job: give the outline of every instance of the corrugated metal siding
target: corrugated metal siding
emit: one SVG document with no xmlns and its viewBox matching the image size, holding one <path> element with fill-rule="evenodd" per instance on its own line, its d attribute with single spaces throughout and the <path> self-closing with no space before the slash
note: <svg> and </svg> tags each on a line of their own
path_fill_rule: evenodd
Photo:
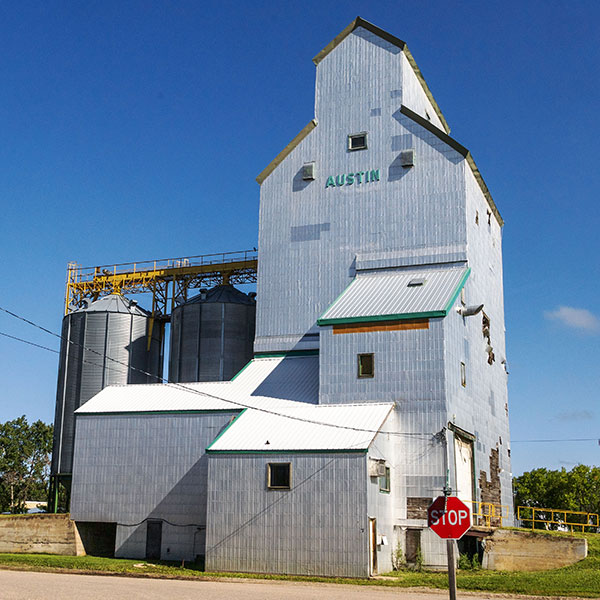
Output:
<svg viewBox="0 0 600 600">
<path fill-rule="evenodd" d="M 358 275 L 349 287 L 342 295 L 321 317 L 321 321 L 362 317 L 411 314 L 444 311 L 466 273 L 467 267 L 448 269 L 413 269 L 391 272 L 381 272 Z M 421 278 L 425 280 L 424 285 L 409 286 L 410 281 Z"/>
<path fill-rule="evenodd" d="M 502 236 L 500 228 L 493 215 L 488 226 L 487 211 L 489 206 L 470 170 L 465 174 L 467 187 L 466 201 L 467 213 L 466 218 L 469 243 L 469 263 L 472 269 L 472 273 L 465 287 L 466 304 L 484 304 L 484 311 L 490 320 L 490 334 L 495 360 L 490 366 L 485 349 L 487 342 L 482 333 L 482 313 L 463 319 L 456 313 L 449 315 L 444 321 L 445 355 L 449 421 L 456 414 L 455 424 L 478 437 L 474 445 L 475 478 L 479 480 L 482 470 L 490 480 L 490 455 L 493 450 L 498 450 L 502 503 L 510 508 L 511 514 L 506 524 L 510 525 L 512 517 L 512 482 L 510 457 L 508 453 L 510 446 L 507 382 L 507 375 L 501 362 L 506 358 L 502 274 Z M 460 381 L 460 361 L 466 364 L 467 386 L 463 387 Z M 451 444 L 451 456 L 454 464 L 454 448 Z M 474 222 L 477 212 L 479 223 Z"/>
<path fill-rule="evenodd" d="M 282 454 L 268 455 L 209 455 L 209 477 L 206 569 L 213 571 L 233 571 L 364 577 L 368 575 L 368 535 L 366 515 L 366 455 L 343 454 L 331 455 L 298 455 Z M 266 466 L 268 462 L 292 462 L 292 490 L 266 490 Z"/>
<path fill-rule="evenodd" d="M 129 308 L 123 298 L 109 296 L 92 303 L 88 309 L 81 309 L 66 316 L 63 320 L 63 333 L 72 342 L 61 348 L 61 353 L 57 391 L 52 468 L 52 473 L 70 473 L 72 468 L 72 457 L 75 426 L 74 411 L 103 389 L 107 384 L 152 381 L 153 377 L 145 373 L 151 372 L 157 379 L 162 373 L 160 333 L 157 327 L 151 341 L 150 351 L 147 350 L 146 326 L 148 320 L 145 311 L 134 305 Z M 108 307 L 114 310 L 110 313 L 103 310 Z"/>
<path fill-rule="evenodd" d="M 317 66 L 316 114 L 319 124 L 262 184 L 259 235 L 259 266 L 256 352 L 290 350 L 296 347 L 318 347 L 318 339 L 299 341 L 314 326 L 317 319 L 348 285 L 355 275 L 355 256 L 359 254 L 466 245 L 464 213 L 464 158 L 435 136 L 399 113 L 402 102 L 402 55 L 384 47 L 385 42 L 363 38 L 355 33 L 349 36 Z M 380 168 L 381 180 L 375 183 L 325 188 L 327 176 Z M 292 241 L 292 227 L 329 223 L 329 231 L 321 228 L 319 240 Z M 347 134 L 368 131 L 368 150 L 347 152 Z M 417 161 L 414 168 L 404 169 L 398 163 L 400 151 L 414 147 Z M 318 175 L 315 181 L 302 182 L 300 174 L 303 163 L 316 161 Z"/>
<path fill-rule="evenodd" d="M 203 553 L 201 541 L 196 534 L 198 528 L 204 529 L 206 521 L 207 458 L 204 454 L 204 449 L 229 422 L 234 413 L 190 415 L 123 415 L 83 416 L 77 417 L 77 429 L 71 505 L 71 518 L 77 521 L 118 522 L 117 555 L 138 558 L 145 557 L 145 518 L 162 519 L 171 522 L 163 524 L 163 559 L 190 560 Z"/>
<path fill-rule="evenodd" d="M 392 404 L 368 405 L 307 406 L 290 409 L 279 409 L 276 414 L 272 414 L 249 410 L 240 415 L 221 437 L 210 446 L 210 451 L 258 451 L 323 450 L 335 449 L 354 450 L 367 449 L 377 432 L 392 409 Z"/>
</svg>

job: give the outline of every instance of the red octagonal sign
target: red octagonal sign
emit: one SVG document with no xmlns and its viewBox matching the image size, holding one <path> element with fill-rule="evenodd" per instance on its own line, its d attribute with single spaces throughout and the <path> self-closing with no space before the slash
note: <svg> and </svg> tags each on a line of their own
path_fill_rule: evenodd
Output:
<svg viewBox="0 0 600 600">
<path fill-rule="evenodd" d="M 457 497 L 450 496 L 446 498 L 441 495 L 428 507 L 428 526 L 440 537 L 446 539 L 459 539 L 471 528 L 471 512 L 469 507 Z"/>
</svg>

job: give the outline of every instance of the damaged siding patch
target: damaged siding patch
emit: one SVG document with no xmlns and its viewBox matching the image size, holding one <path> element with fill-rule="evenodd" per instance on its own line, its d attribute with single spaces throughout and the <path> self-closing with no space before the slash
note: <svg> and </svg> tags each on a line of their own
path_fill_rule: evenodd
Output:
<svg viewBox="0 0 600 600">
<path fill-rule="evenodd" d="M 432 502 L 432 498 L 422 497 L 407 497 L 407 519 L 427 519 L 427 510 L 429 506 Z"/>
</svg>

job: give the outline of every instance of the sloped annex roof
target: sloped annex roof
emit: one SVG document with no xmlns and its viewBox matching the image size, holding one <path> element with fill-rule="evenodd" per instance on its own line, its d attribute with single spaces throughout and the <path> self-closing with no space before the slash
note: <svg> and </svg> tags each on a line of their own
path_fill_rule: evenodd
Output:
<svg viewBox="0 0 600 600">
<path fill-rule="evenodd" d="M 317 322 L 321 325 L 435 317 L 445 317 L 452 306 L 470 273 L 470 268 L 465 266 L 445 269 L 406 269 L 398 271 L 378 271 L 358 275 L 335 302 L 326 310 Z"/>
<path fill-rule="evenodd" d="M 283 408 L 275 414 L 249 409 L 240 414 L 226 430 L 207 448 L 207 452 L 241 453 L 306 452 L 325 451 L 336 452 L 363 452 L 367 450 L 393 408 L 393 403 L 350 405 L 300 405 L 290 408 Z"/>
<path fill-rule="evenodd" d="M 77 415 L 94 414 L 150 413 L 225 411 L 239 411 L 249 407 L 259 407 L 272 410 L 293 406 L 300 402 L 315 404 L 318 400 L 318 356 L 300 356 L 288 355 L 253 359 L 231 382 L 217 382 L 174 384 L 135 384 L 108 386 L 75 411 Z"/>
</svg>

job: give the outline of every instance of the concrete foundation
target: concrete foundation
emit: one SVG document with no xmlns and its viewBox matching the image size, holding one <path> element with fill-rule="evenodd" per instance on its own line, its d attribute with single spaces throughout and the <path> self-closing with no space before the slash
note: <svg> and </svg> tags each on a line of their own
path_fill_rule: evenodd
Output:
<svg viewBox="0 0 600 600">
<path fill-rule="evenodd" d="M 581 560 L 587 556 L 588 549 L 587 540 L 582 538 L 554 536 L 541 533 L 496 529 L 491 536 L 485 539 L 485 548 L 482 565 L 484 569 L 504 571 L 534 571 L 558 568 L 572 564 Z"/>
<path fill-rule="evenodd" d="M 73 556 L 85 555 L 85 551 L 75 523 L 66 514 L 37 514 L 33 515 L 10 515 L 0 517 L 0 553 L 40 553 Z"/>
</svg>

